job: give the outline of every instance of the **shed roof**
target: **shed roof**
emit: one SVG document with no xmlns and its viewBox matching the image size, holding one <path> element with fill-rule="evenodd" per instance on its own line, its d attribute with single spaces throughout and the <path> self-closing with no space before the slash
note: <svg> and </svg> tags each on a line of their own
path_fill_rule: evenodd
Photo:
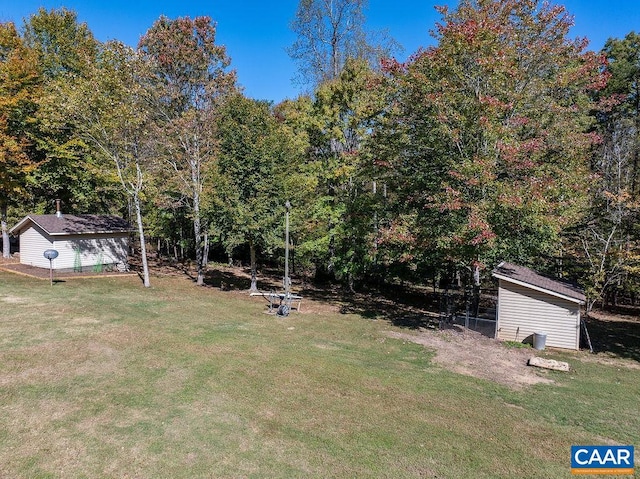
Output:
<svg viewBox="0 0 640 479">
<path fill-rule="evenodd" d="M 582 289 L 568 282 L 547 277 L 536 272 L 528 268 L 505 262 L 501 262 L 493 271 L 493 276 L 503 280 L 548 293 L 578 303 L 584 303 L 586 298 Z"/>
<path fill-rule="evenodd" d="M 120 217 L 113 215 L 73 215 L 65 214 L 59 217 L 55 215 L 29 215 L 24 218 L 10 230 L 10 233 L 19 232 L 23 230 L 29 223 L 35 224 L 49 235 L 53 236 L 87 234 L 123 233 L 131 231 L 131 227 L 127 221 Z"/>
</svg>

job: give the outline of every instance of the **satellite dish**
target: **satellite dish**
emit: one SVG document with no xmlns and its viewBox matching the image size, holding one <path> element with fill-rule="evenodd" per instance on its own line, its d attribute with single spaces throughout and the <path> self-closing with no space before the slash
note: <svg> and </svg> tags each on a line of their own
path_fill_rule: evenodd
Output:
<svg viewBox="0 0 640 479">
<path fill-rule="evenodd" d="M 58 257 L 59 254 L 57 250 L 53 249 L 48 249 L 43 252 L 43 256 L 50 261 L 50 282 L 52 286 L 53 284 L 53 275 L 52 260 Z"/>
<path fill-rule="evenodd" d="M 58 257 L 59 254 L 57 250 L 53 249 L 48 249 L 44 251 L 43 256 L 50 261 Z"/>
</svg>

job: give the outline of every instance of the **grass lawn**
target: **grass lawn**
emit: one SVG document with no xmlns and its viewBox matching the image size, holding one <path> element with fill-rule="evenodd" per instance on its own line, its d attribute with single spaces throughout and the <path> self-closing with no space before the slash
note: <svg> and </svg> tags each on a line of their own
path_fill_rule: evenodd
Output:
<svg viewBox="0 0 640 479">
<path fill-rule="evenodd" d="M 0 478 L 277 478 L 288 477 L 323 478 L 570 478 L 570 446 L 576 444 L 640 444 L 640 369 L 636 360 L 624 359 L 609 364 L 591 360 L 587 353 L 555 353 L 548 356 L 571 362 L 572 373 L 548 372 L 555 382 L 518 389 L 448 371 L 432 361 L 434 352 L 418 344 L 389 337 L 388 331 L 410 332 L 379 316 L 352 314 L 312 307 L 283 319 L 265 314 L 265 302 L 244 294 L 197 287 L 181 277 L 153 277 L 153 288 L 145 291 L 136 277 L 71 280 L 54 284 L 0 271 Z"/>
</svg>

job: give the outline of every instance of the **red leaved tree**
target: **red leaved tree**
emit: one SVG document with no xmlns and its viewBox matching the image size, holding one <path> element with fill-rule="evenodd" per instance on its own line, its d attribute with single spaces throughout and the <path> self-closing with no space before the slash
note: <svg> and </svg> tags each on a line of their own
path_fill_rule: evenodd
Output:
<svg viewBox="0 0 640 479">
<path fill-rule="evenodd" d="M 424 217 L 424 236 L 446 258 L 470 268 L 478 285 L 481 268 L 502 258 L 532 265 L 540 256 L 557 252 L 560 246 L 559 234 L 580 216 L 586 196 L 589 151 L 598 137 L 591 133 L 593 100 L 590 93 L 606 84 L 601 57 L 586 51 L 587 41 L 583 39 L 572 40 L 567 37 L 572 21 L 564 8 L 532 0 L 463 0 L 454 12 L 440 6 L 443 21 L 433 34 L 438 41 L 437 46 L 420 51 L 404 66 L 390 61 L 387 66 L 397 89 L 397 100 L 391 113 L 397 132 L 397 153 L 389 168 L 401 179 L 407 204 Z"/>
</svg>

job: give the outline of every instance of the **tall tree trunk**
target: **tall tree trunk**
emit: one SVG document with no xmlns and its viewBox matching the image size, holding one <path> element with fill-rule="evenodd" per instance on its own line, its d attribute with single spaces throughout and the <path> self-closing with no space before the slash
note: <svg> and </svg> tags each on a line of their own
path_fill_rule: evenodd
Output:
<svg viewBox="0 0 640 479">
<path fill-rule="evenodd" d="M 193 221 L 194 229 L 197 273 L 197 279 L 196 284 L 200 286 L 204 285 L 203 249 L 200 210 L 200 201 L 199 194 L 197 190 L 197 186 L 194 186 L 193 203 L 193 209 L 194 217 Z"/>
<path fill-rule="evenodd" d="M 205 230 L 204 234 L 203 255 L 202 259 L 203 263 L 202 265 L 204 269 L 205 268 L 206 268 L 208 263 L 209 249 L 208 230 Z"/>
<path fill-rule="evenodd" d="M 251 272 L 251 281 L 250 292 L 258 292 L 257 283 L 257 274 L 256 253 L 256 249 L 254 241 L 250 239 L 249 243 L 250 249 L 250 256 L 251 266 L 250 264 Z"/>
<path fill-rule="evenodd" d="M 327 272 L 332 280 L 335 278 L 335 259 L 336 255 L 335 240 L 334 225 L 332 220 L 330 220 L 329 225 L 329 234 L 330 236 L 328 248 L 328 255 L 329 255 L 327 267 Z"/>
<path fill-rule="evenodd" d="M 636 84 L 634 111 L 633 112 L 635 128 L 634 145 L 632 155 L 633 159 L 632 162 L 631 185 L 631 190 L 632 194 L 637 193 L 639 171 L 638 170 L 640 159 L 640 92 Z"/>
<path fill-rule="evenodd" d="M 1 206 L 0 219 L 1 227 L 2 231 L 3 251 L 3 258 L 10 258 L 10 241 L 8 232 L 7 217 L 7 205 L 4 201 Z"/>
<path fill-rule="evenodd" d="M 141 213 L 141 208 L 139 196 L 136 191 L 133 198 L 140 241 L 141 256 L 143 271 L 143 279 L 144 287 L 150 287 L 149 271 L 147 257 L 146 244 Z"/>
<path fill-rule="evenodd" d="M 480 303 L 481 288 L 480 273 L 480 265 L 478 260 L 473 266 L 473 313 L 474 317 L 478 317 L 479 313 Z"/>
</svg>

